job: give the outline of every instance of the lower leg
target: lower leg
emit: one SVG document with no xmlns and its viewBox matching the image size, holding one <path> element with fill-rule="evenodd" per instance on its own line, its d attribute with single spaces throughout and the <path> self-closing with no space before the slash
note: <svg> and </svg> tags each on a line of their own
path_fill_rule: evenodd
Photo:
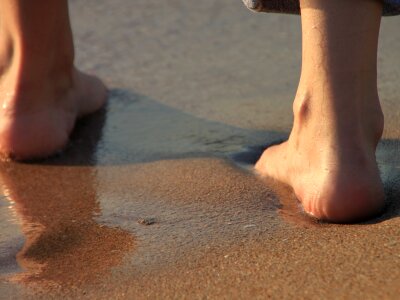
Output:
<svg viewBox="0 0 400 300">
<path fill-rule="evenodd" d="M 384 195 L 375 158 L 375 151 L 383 130 L 383 118 L 377 91 L 377 47 L 382 6 L 378 0 L 337 0 L 333 1 L 311 0 L 300 0 L 301 10 L 303 41 L 303 62 L 300 83 L 294 103 L 294 125 L 288 141 L 280 145 L 267 149 L 256 165 L 256 169 L 262 174 L 271 176 L 290 185 L 303 205 L 305 211 L 319 218 L 339 222 L 351 221 L 369 216 L 379 211 L 383 205 Z"/>
<path fill-rule="evenodd" d="M 94 111 L 103 105 L 106 95 L 105 87 L 98 79 L 83 74 L 74 68 L 74 50 L 68 12 L 68 0 L 41 0 L 37 1 L 23 0 L 0 0 L 0 132 L 0 154 L 7 157 L 11 156 L 20 159 L 40 157 L 52 154 L 60 149 L 66 144 L 68 137 L 74 126 L 77 117 Z"/>
</svg>

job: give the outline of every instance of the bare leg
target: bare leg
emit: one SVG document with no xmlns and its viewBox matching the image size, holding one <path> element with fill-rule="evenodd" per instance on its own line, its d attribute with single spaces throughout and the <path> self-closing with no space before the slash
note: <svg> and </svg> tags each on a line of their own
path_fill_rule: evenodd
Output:
<svg viewBox="0 0 400 300">
<path fill-rule="evenodd" d="M 377 213 L 383 207 L 384 195 L 375 157 L 375 151 L 383 130 L 383 117 L 377 91 L 377 47 L 382 7 L 379 0 L 337 0 L 333 1 L 313 0 L 300 0 L 303 40 L 303 62 L 300 82 L 294 104 L 294 125 L 288 141 L 280 145 L 272 147 L 266 150 L 256 165 L 256 169 L 262 174 L 275 178 L 290 185 L 303 205 L 305 211 L 319 218 L 337 222 L 353 221 Z"/>
<path fill-rule="evenodd" d="M 59 150 L 65 145 L 78 117 L 95 111 L 104 104 L 106 97 L 106 90 L 104 86 L 98 79 L 83 74 L 74 68 L 74 50 L 68 12 L 68 0 L 0 0 L 0 132 L 0 155 L 20 159 L 34 158 L 50 155 Z"/>
</svg>

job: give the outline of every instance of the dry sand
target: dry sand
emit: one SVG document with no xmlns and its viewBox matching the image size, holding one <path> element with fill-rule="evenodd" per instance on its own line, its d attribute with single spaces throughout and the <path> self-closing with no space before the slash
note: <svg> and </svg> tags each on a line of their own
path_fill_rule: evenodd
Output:
<svg viewBox="0 0 400 300">
<path fill-rule="evenodd" d="M 299 74 L 300 20 L 295 16 L 252 14 L 238 1 L 184 1 L 70 0 L 79 66 L 104 78 L 112 90 L 107 108 L 80 123 L 68 148 L 59 156 L 37 163 L 5 163 L 0 166 L 0 182 L 3 196 L 0 200 L 0 298 L 54 298 L 139 299 L 202 298 L 398 299 L 400 294 L 400 209 L 399 86 L 400 17 L 383 20 L 379 59 L 380 91 L 387 124 L 377 155 L 387 195 L 387 208 L 384 214 L 365 223 L 348 225 L 321 224 L 305 217 L 290 191 L 276 183 L 259 180 L 251 171 L 251 167 L 264 145 L 285 139 L 291 125 L 291 104 Z"/>
</svg>

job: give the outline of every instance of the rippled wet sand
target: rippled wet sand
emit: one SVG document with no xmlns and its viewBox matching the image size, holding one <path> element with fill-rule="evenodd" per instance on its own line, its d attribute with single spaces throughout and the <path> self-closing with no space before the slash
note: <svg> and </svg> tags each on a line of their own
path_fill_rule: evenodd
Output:
<svg viewBox="0 0 400 300">
<path fill-rule="evenodd" d="M 299 19 L 295 17 L 251 14 L 238 3 L 227 1 L 170 2 L 138 1 L 133 4 L 124 0 L 113 1 L 70 1 L 75 31 L 79 66 L 102 75 L 111 87 L 108 107 L 80 122 L 67 149 L 57 157 L 29 163 L 1 163 L 0 168 L 0 293 L 6 298 L 183 298 L 224 298 L 397 298 L 400 292 L 400 147 L 397 117 L 399 86 L 397 81 L 399 69 L 397 49 L 400 37 L 395 35 L 400 18 L 386 19 L 383 24 L 380 59 L 381 96 L 387 123 L 384 139 L 378 149 L 377 156 L 387 195 L 387 206 L 384 214 L 360 224 L 339 225 L 320 223 L 306 216 L 289 188 L 270 180 L 261 180 L 252 173 L 252 166 L 264 147 L 285 140 L 291 123 L 291 99 L 295 91 L 299 65 Z"/>
</svg>

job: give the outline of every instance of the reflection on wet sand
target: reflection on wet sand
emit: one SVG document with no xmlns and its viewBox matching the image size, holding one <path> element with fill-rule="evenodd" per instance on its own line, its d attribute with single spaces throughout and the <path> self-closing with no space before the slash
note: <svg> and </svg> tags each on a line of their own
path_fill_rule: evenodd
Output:
<svg viewBox="0 0 400 300">
<path fill-rule="evenodd" d="M 17 255 L 17 261 L 24 271 L 19 274 L 12 276 L 11 280 L 27 283 L 35 283 L 60 286 L 91 282 L 99 278 L 109 271 L 111 267 L 120 264 L 125 254 L 133 247 L 133 238 L 129 233 L 116 228 L 110 228 L 96 223 L 95 216 L 101 213 L 100 208 L 96 200 L 96 194 L 93 184 L 94 180 L 92 170 L 84 167 L 56 167 L 52 166 L 37 168 L 27 165 L 12 164 L 1 168 L 0 180 L 4 192 L 9 200 L 14 202 L 14 209 L 21 225 L 21 229 L 26 239 L 24 246 Z"/>
<path fill-rule="evenodd" d="M 68 287 L 95 282 L 102 278 L 115 266 L 121 263 L 126 253 L 132 249 L 134 244 L 133 236 L 129 233 L 118 228 L 107 227 L 96 222 L 96 216 L 101 215 L 101 209 L 97 199 L 95 181 L 95 169 L 88 166 L 74 166 L 74 156 L 89 163 L 92 159 L 93 149 L 88 143 L 95 145 L 96 129 L 86 123 L 85 129 L 91 129 L 91 136 L 85 139 L 81 139 L 77 135 L 74 140 L 78 145 L 57 158 L 48 161 L 46 165 L 11 163 L 3 163 L 0 167 L 0 182 L 2 191 L 10 202 L 25 239 L 25 243 L 15 258 L 23 271 L 13 275 L 8 279 L 15 282 L 25 283 L 36 288 L 59 288 Z"/>
</svg>

